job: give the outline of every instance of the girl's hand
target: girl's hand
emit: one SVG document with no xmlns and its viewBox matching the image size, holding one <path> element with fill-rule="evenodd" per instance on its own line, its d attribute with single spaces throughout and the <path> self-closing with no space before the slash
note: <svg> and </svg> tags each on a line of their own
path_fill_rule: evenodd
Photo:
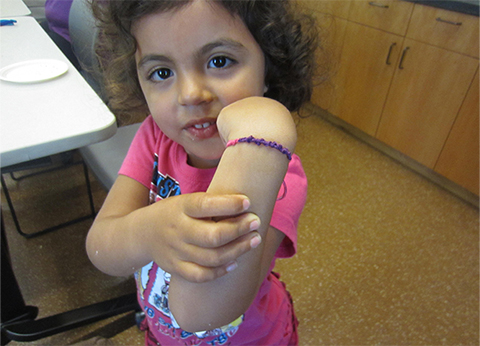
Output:
<svg viewBox="0 0 480 346">
<path fill-rule="evenodd" d="M 148 203 L 148 189 L 137 181 L 125 176 L 119 176 L 110 191 L 87 237 L 87 251 L 90 259 L 97 268 L 110 275 L 119 276 L 127 276 L 154 260 L 166 272 L 177 275 L 190 282 L 205 282 L 219 278 L 235 268 L 237 259 L 260 243 L 260 235 L 256 231 L 259 226 L 259 217 L 246 211 L 250 209 L 250 201 L 245 195 L 201 193 L 187 194 L 168 198 L 150 205 Z"/>
<path fill-rule="evenodd" d="M 259 218 L 254 214 L 246 212 L 250 206 L 250 202 L 246 197 L 238 195 L 216 195 L 205 193 L 196 193 L 176 196 L 158 202 L 148 207 L 152 220 L 150 234 L 147 249 L 152 259 L 163 269 L 173 275 L 179 275 L 188 281 L 200 283 L 213 280 L 226 274 L 236 268 L 236 259 L 256 246 L 260 243 L 260 235 L 256 231 L 260 224 Z"/>
</svg>

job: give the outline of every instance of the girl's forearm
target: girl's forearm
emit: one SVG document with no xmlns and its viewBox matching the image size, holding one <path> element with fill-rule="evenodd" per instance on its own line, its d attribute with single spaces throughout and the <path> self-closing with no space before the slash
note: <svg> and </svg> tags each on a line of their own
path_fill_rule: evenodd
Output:
<svg viewBox="0 0 480 346">
<path fill-rule="evenodd" d="M 140 184 L 124 176 L 120 176 L 115 183 L 94 222 L 88 234 L 86 242 L 87 254 L 94 265 L 103 272 L 115 276 L 127 276 L 151 261 L 145 248 L 145 240 L 149 237 L 146 233 L 147 228 L 144 224 L 145 217 L 140 216 L 146 212 L 147 199 L 132 196 L 143 196 L 136 191 L 144 189 Z M 120 195 L 128 201 L 129 205 L 117 203 L 122 200 Z"/>
<path fill-rule="evenodd" d="M 176 276 L 172 276 L 169 303 L 172 312 L 182 328 L 191 332 L 206 330 L 223 326 L 233 321 L 243 314 L 251 304 L 263 279 L 261 271 L 266 242 L 273 206 L 264 200 L 271 199 L 275 200 L 283 178 L 273 177 L 286 172 L 278 169 L 276 174 L 266 170 L 259 172 L 257 177 L 269 176 L 269 183 L 263 184 L 262 188 L 257 188 L 254 182 L 239 182 L 248 176 L 248 164 L 252 160 L 242 160 L 234 148 L 225 155 L 217 171 L 224 176 L 229 175 L 229 179 L 222 179 L 212 182 L 211 188 L 214 192 L 238 192 L 247 195 L 252 202 L 251 210 L 258 215 L 262 223 L 258 231 L 262 238 L 262 242 L 258 247 L 239 258 L 237 269 L 223 277 L 210 282 L 199 284 L 188 282 Z M 272 160 L 266 157 L 259 158 L 258 164 L 264 165 L 271 168 L 278 158 Z M 231 169 L 233 160 L 239 166 Z M 259 149 L 252 147 L 251 152 Z M 231 186 L 236 186 L 234 191 Z M 267 261 L 271 263 L 271 258 Z"/>
<path fill-rule="evenodd" d="M 131 225 L 136 223 L 133 220 L 136 215 L 127 215 L 120 217 L 109 217 L 96 221 L 89 233 L 87 239 L 87 253 L 92 263 L 100 270 L 107 274 L 114 276 L 127 276 L 152 261 L 146 256 L 147 252 L 143 249 L 142 238 L 138 236 L 142 227 L 138 223 L 134 229 Z"/>
</svg>

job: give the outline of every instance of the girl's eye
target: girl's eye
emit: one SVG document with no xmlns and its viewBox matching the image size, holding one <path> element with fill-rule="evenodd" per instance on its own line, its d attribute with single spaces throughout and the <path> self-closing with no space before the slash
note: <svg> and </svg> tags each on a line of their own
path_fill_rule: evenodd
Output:
<svg viewBox="0 0 480 346">
<path fill-rule="evenodd" d="M 173 71 L 167 68 L 159 68 L 151 73 L 149 77 L 151 80 L 156 81 L 162 81 L 167 79 L 173 76 Z"/>
<path fill-rule="evenodd" d="M 209 61 L 208 66 L 210 68 L 224 68 L 235 62 L 233 60 L 227 57 L 223 56 L 218 56 L 213 58 Z"/>
</svg>

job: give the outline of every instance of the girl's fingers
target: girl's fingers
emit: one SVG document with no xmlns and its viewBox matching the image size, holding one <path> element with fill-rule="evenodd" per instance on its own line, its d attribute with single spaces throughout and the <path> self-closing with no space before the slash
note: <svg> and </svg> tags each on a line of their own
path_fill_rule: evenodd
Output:
<svg viewBox="0 0 480 346">
<path fill-rule="evenodd" d="M 193 218 L 199 219 L 204 218 L 209 218 L 226 217 L 240 214 L 248 210 L 250 203 L 249 199 L 243 195 L 219 195 L 204 193 L 194 193 L 187 195 L 182 196 L 188 196 L 189 200 L 185 204 L 184 208 L 185 214 Z"/>
<path fill-rule="evenodd" d="M 236 262 L 232 262 L 226 265 L 219 267 L 212 268 L 210 267 L 205 267 L 192 262 L 182 262 L 177 269 L 177 275 L 179 275 L 184 279 L 190 282 L 197 283 L 202 283 L 211 281 L 223 276 L 227 274 L 236 268 Z"/>
<path fill-rule="evenodd" d="M 202 248 L 219 248 L 229 244 L 232 246 L 239 243 L 231 243 L 239 238 L 259 229 L 260 223 L 259 217 L 251 213 L 246 213 L 238 216 L 218 221 L 208 220 L 195 220 L 195 227 L 193 232 L 190 232 L 185 240 L 186 243 Z"/>
<path fill-rule="evenodd" d="M 257 231 L 260 226 L 260 220 L 255 214 L 246 212 L 250 206 L 250 202 L 247 197 L 240 195 L 216 195 L 204 193 L 196 193 L 169 198 L 169 202 L 182 204 L 183 215 L 171 216 L 176 221 L 171 226 L 169 240 L 172 261 L 163 263 L 166 270 L 176 274 L 191 282 L 207 282 L 225 275 L 236 268 L 236 260 L 241 256 L 260 244 L 261 238 Z"/>
<path fill-rule="evenodd" d="M 241 256 L 257 246 L 261 243 L 261 236 L 256 232 L 251 232 L 223 246 L 216 248 L 200 248 L 193 246 L 188 248 L 190 255 L 184 260 L 192 262 L 204 267 L 215 268 L 225 267 L 234 262 Z"/>
</svg>

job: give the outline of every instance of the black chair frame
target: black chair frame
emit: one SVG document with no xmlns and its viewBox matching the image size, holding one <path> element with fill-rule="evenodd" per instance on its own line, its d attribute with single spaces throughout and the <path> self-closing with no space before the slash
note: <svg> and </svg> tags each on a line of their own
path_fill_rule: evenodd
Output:
<svg viewBox="0 0 480 346">
<path fill-rule="evenodd" d="M 4 191 L 6 199 L 8 205 L 16 228 L 19 234 L 28 239 L 36 237 L 89 219 L 94 219 L 96 215 L 89 176 L 87 167 L 85 163 L 82 159 L 78 160 L 74 160 L 74 152 L 73 151 L 56 155 L 61 158 L 55 162 L 54 158 L 49 156 L 10 166 L 4 167 L 1 170 L 1 186 Z M 10 174 L 11 178 L 16 181 L 20 181 L 24 179 L 54 171 L 68 168 L 77 165 L 82 165 L 83 167 L 90 208 L 90 214 L 32 233 L 25 233 L 22 229 L 18 218 L 6 183 L 3 176 L 5 174 Z M 27 170 L 39 168 L 43 168 L 44 167 L 49 167 L 45 169 L 17 177 L 15 177 L 14 173 Z"/>
</svg>

